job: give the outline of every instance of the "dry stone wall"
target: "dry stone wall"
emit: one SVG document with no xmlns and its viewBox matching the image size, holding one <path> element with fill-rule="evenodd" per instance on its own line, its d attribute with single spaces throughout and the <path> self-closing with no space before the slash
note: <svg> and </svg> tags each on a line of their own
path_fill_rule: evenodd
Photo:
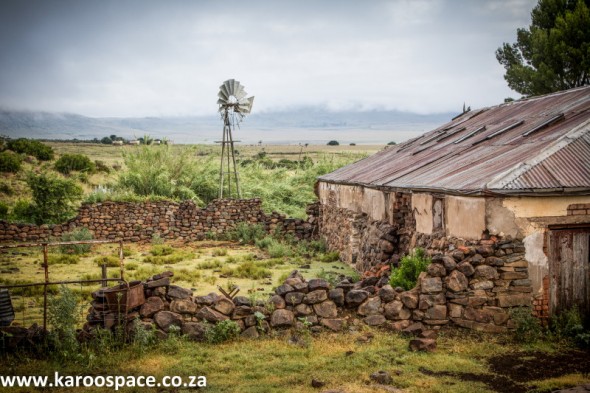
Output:
<svg viewBox="0 0 590 393">
<path fill-rule="evenodd" d="M 211 234 L 221 234 L 232 229 L 240 222 L 248 222 L 254 224 L 263 224 L 268 231 L 279 229 L 291 234 L 300 239 L 312 238 L 316 232 L 317 207 L 311 206 L 307 213 L 311 214 L 307 220 L 289 218 L 274 212 L 268 215 L 262 211 L 260 199 L 224 199 L 214 201 L 204 208 L 200 208 L 191 201 L 185 201 L 180 203 L 165 201 L 138 203 L 124 202 L 108 202 L 92 204 L 83 204 L 79 210 L 77 217 L 63 224 L 55 225 L 46 225 L 18 224 L 0 221 L 0 242 L 28 241 L 33 242 L 48 241 L 76 228 L 86 227 L 91 231 L 96 239 L 121 239 L 125 241 L 147 241 L 157 234 L 163 238 L 186 240 L 200 240 Z"/>
</svg>

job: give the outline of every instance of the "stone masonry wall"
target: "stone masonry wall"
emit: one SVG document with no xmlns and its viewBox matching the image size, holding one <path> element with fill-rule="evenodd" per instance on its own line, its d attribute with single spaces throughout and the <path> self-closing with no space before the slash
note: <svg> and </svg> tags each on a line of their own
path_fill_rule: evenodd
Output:
<svg viewBox="0 0 590 393">
<path fill-rule="evenodd" d="M 221 234 L 235 227 L 238 222 L 246 222 L 264 225 L 268 231 L 280 229 L 302 239 L 311 238 L 317 231 L 317 206 L 311 205 L 308 211 L 310 217 L 306 220 L 289 218 L 274 212 L 267 216 L 262 210 L 260 199 L 241 200 L 233 199 L 215 200 L 203 208 L 199 208 L 191 200 L 179 203 L 168 201 L 138 203 L 124 202 L 108 202 L 92 204 L 83 204 L 79 210 L 77 217 L 63 224 L 55 225 L 46 225 L 18 224 L 0 221 L 0 242 L 31 241 L 38 242 L 60 237 L 62 233 L 69 231 L 75 228 L 86 227 L 93 233 L 96 239 L 121 239 L 125 241 L 148 241 L 156 234 L 164 238 L 186 240 L 202 240 L 208 233 Z"/>
</svg>

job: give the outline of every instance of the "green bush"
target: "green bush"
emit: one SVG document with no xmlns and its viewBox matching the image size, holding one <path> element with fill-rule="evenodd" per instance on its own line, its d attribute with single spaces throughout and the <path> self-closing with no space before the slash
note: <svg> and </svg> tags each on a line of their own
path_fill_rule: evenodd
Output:
<svg viewBox="0 0 590 393">
<path fill-rule="evenodd" d="M 100 160 L 95 160 L 94 162 L 95 170 L 99 172 L 110 173 L 111 169 L 109 166 L 102 161 Z"/>
<path fill-rule="evenodd" d="M 80 255 L 62 254 L 49 254 L 48 257 L 48 265 L 53 265 L 62 264 L 71 265 L 79 263 L 80 259 Z"/>
<path fill-rule="evenodd" d="M 63 233 L 60 240 L 64 242 L 75 241 L 93 240 L 93 235 L 91 231 L 84 227 L 76 228 L 69 232 Z M 78 255 L 87 253 L 91 250 L 92 244 L 73 244 L 71 245 L 64 245 L 60 246 L 60 251 L 65 254 L 74 254 Z"/>
<path fill-rule="evenodd" d="M 399 267 L 392 269 L 390 280 L 390 284 L 394 287 L 401 287 L 406 290 L 410 290 L 416 286 L 418 277 L 420 273 L 426 271 L 427 268 L 431 261 L 426 255 L 424 250 L 420 248 L 417 248 L 409 255 L 402 257 Z"/>
<path fill-rule="evenodd" d="M 339 144 L 339 142 L 335 140 L 332 140 L 328 142 L 327 145 L 330 146 L 338 146 Z"/>
<path fill-rule="evenodd" d="M 248 261 L 241 264 L 234 268 L 228 267 L 230 266 L 225 266 L 221 269 L 221 273 L 227 276 L 238 278 L 261 279 L 270 277 L 272 274 L 270 270 L 251 261 Z"/>
<path fill-rule="evenodd" d="M 195 255 L 194 253 L 180 250 L 181 251 L 176 251 L 171 254 L 165 255 L 152 256 L 148 256 L 144 258 L 144 262 L 149 263 L 156 265 L 160 265 L 175 264 L 187 260 L 194 259 Z"/>
<path fill-rule="evenodd" d="M 9 219 L 14 221 L 23 222 L 34 222 L 33 217 L 32 219 L 33 214 L 33 210 L 30 202 L 22 199 L 18 199 L 13 206 L 12 211 L 9 215 Z"/>
<path fill-rule="evenodd" d="M 254 224 L 246 222 L 239 222 L 234 229 L 226 233 L 228 240 L 238 241 L 243 244 L 254 244 L 258 240 L 262 239 L 266 236 L 266 232 L 264 228 L 261 224 Z"/>
<path fill-rule="evenodd" d="M 514 335 L 517 341 L 528 343 L 537 341 L 541 337 L 542 331 L 541 326 L 538 319 L 533 316 L 530 307 L 518 307 L 510 310 L 510 316 L 516 327 L 514 331 Z"/>
<path fill-rule="evenodd" d="M 579 346 L 583 348 L 590 347 L 590 330 L 585 329 L 582 316 L 577 306 L 575 306 L 570 309 L 563 311 L 550 319 L 550 331 L 556 338 L 561 339 L 571 340 Z"/>
<path fill-rule="evenodd" d="M 1 201 L 0 202 L 0 219 L 6 220 L 8 217 L 9 208 L 8 205 Z"/>
<path fill-rule="evenodd" d="M 78 171 L 93 172 L 95 169 L 95 165 L 86 155 L 80 154 L 64 154 L 55 162 L 55 169 L 59 172 L 63 174 L 68 174 L 72 171 Z"/>
<path fill-rule="evenodd" d="M 52 148 L 36 140 L 31 140 L 24 138 L 20 138 L 15 140 L 9 140 L 7 146 L 8 149 L 18 153 L 22 153 L 33 156 L 40 160 L 44 161 L 48 161 L 53 159 L 54 153 Z"/>
<path fill-rule="evenodd" d="M 22 161 L 21 157 L 17 154 L 11 151 L 4 151 L 0 153 L 0 172 L 7 172 L 16 173 L 21 169 Z"/>
<path fill-rule="evenodd" d="M 54 350 L 50 353 L 59 360 L 70 360 L 80 357 L 79 344 L 76 338 L 76 333 L 77 317 L 79 313 L 79 308 L 76 297 L 71 290 L 62 285 L 59 290 L 59 296 L 52 296 L 49 298 L 47 315 L 50 328 L 50 340 Z"/>
<path fill-rule="evenodd" d="M 319 259 L 322 262 L 333 262 L 338 261 L 340 256 L 338 251 L 332 251 L 332 252 L 328 252 L 320 256 Z"/>
<path fill-rule="evenodd" d="M 82 198 L 83 192 L 81 188 L 74 181 L 61 178 L 51 174 L 43 173 L 38 175 L 30 173 L 27 178 L 27 183 L 31 190 L 33 197 L 33 201 L 28 210 L 29 218 L 37 224 L 56 223 L 62 223 L 75 214 L 76 210 L 74 204 Z"/>
<path fill-rule="evenodd" d="M 14 190 L 9 184 L 2 182 L 0 182 L 0 193 L 2 193 L 6 195 L 14 195 Z"/>
<path fill-rule="evenodd" d="M 240 333 L 240 328 L 236 322 L 231 320 L 224 320 L 212 326 L 208 326 L 205 331 L 205 336 L 206 340 L 210 343 L 215 344 L 223 342 L 234 339 L 238 337 Z"/>
<path fill-rule="evenodd" d="M 165 256 L 170 255 L 174 253 L 174 248 L 168 245 L 162 244 L 155 244 L 157 245 L 153 245 L 150 251 L 150 253 L 154 256 Z"/>
<path fill-rule="evenodd" d="M 107 256 L 103 256 L 97 257 L 93 260 L 98 266 L 102 266 L 104 264 L 108 267 L 119 267 L 120 265 L 120 261 L 119 257 L 111 255 Z M 129 268 L 129 267 L 130 266 L 126 266 L 127 270 L 134 270 Z"/>
</svg>

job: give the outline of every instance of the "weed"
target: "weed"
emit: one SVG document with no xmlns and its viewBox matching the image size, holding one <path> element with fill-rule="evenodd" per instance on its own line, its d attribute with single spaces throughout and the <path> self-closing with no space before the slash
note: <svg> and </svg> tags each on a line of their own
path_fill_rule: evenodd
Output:
<svg viewBox="0 0 590 393">
<path fill-rule="evenodd" d="M 59 290 L 59 295 L 50 297 L 47 311 L 48 321 L 52 328 L 50 335 L 50 339 L 54 349 L 51 353 L 59 360 L 63 360 L 75 358 L 79 357 L 79 345 L 76 336 L 77 315 L 79 311 L 79 307 L 75 296 L 67 287 L 62 285 Z"/>
<path fill-rule="evenodd" d="M 162 239 L 159 233 L 155 233 L 152 235 L 151 244 L 154 245 L 161 245 L 164 243 L 164 239 Z"/>
<path fill-rule="evenodd" d="M 133 339 L 132 343 L 139 357 L 143 356 L 147 351 L 151 347 L 155 344 L 156 340 L 155 331 L 152 324 L 147 325 L 142 323 L 138 318 L 133 321 Z"/>
<path fill-rule="evenodd" d="M 125 265 L 125 269 L 128 271 L 132 271 L 137 270 L 138 266 L 138 264 L 136 263 L 130 262 L 132 263 L 126 263 Z"/>
<path fill-rule="evenodd" d="M 50 265 L 64 264 L 69 265 L 78 264 L 80 260 L 80 256 L 78 255 L 66 254 L 49 254 L 47 263 Z"/>
<path fill-rule="evenodd" d="M 340 252 L 334 251 L 332 252 L 328 252 L 320 256 L 319 259 L 322 262 L 333 262 L 338 261 L 340 256 L 339 253 Z"/>
<path fill-rule="evenodd" d="M 220 260 L 216 259 L 209 259 L 211 260 L 206 260 L 200 263 L 195 267 L 198 269 L 214 269 L 219 268 L 222 266 L 222 262 Z"/>
<path fill-rule="evenodd" d="M 216 344 L 234 339 L 238 337 L 240 333 L 240 328 L 236 322 L 231 320 L 225 320 L 220 322 L 213 326 L 208 326 L 205 331 L 205 338 L 209 343 Z"/>
<path fill-rule="evenodd" d="M 228 254 L 228 250 L 225 248 L 217 248 L 212 251 L 212 256 L 215 257 L 221 256 L 225 256 Z"/>
<path fill-rule="evenodd" d="M 148 256 L 144 258 L 144 262 L 149 263 L 156 265 L 176 264 L 183 261 L 192 259 L 195 257 L 195 253 L 184 251 L 185 250 L 180 250 L 172 253 L 168 255 L 152 256 Z"/>
<path fill-rule="evenodd" d="M 403 257 L 398 268 L 393 268 L 391 273 L 390 284 L 394 287 L 401 287 L 406 290 L 410 290 L 416 286 L 417 280 L 420 273 L 426 271 L 431 259 L 426 256 L 425 251 L 421 248 L 416 248 L 411 254 Z"/>
<path fill-rule="evenodd" d="M 538 340 L 542 334 L 541 327 L 538 320 L 533 316 L 530 308 L 526 307 L 518 307 L 510 310 L 510 316 L 516 326 L 514 333 L 516 340 L 527 343 L 534 342 Z"/>
<path fill-rule="evenodd" d="M 271 276 L 271 271 L 263 267 L 257 265 L 251 261 L 242 263 L 235 268 L 231 268 L 228 266 L 223 266 L 221 273 L 225 275 L 238 278 L 261 279 L 266 278 Z"/>
<path fill-rule="evenodd" d="M 81 228 L 76 228 L 71 231 L 62 234 L 61 239 L 63 242 L 93 240 L 93 234 L 87 228 L 83 227 Z M 92 244 L 74 244 L 72 245 L 64 245 L 60 246 L 60 251 L 65 254 L 74 254 L 78 255 L 87 253 L 91 250 Z"/>
<path fill-rule="evenodd" d="M 583 347 L 590 347 L 590 331 L 584 328 L 582 316 L 577 306 L 575 306 L 570 309 L 563 311 L 557 315 L 552 317 L 550 321 L 550 334 L 559 339 L 573 340 L 578 346 Z"/>
<path fill-rule="evenodd" d="M 260 224 L 253 224 L 245 222 L 239 222 L 233 230 L 228 232 L 226 236 L 229 240 L 238 241 L 243 244 L 254 244 L 258 240 L 262 239 L 266 234 L 264 227 Z"/>
<path fill-rule="evenodd" d="M 103 256 L 97 257 L 93 260 L 98 266 L 102 266 L 104 264 L 108 267 L 116 267 L 120 266 L 120 261 L 119 257 L 111 255 L 107 256 Z"/>
<path fill-rule="evenodd" d="M 154 256 L 165 256 L 170 255 L 174 253 L 174 248 L 168 245 L 159 244 L 157 245 L 153 245 L 150 251 L 150 253 Z"/>
</svg>

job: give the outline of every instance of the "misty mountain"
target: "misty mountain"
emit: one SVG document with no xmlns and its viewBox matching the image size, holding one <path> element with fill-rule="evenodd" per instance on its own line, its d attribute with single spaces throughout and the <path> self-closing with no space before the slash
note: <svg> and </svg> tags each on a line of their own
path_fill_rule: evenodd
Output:
<svg viewBox="0 0 590 393">
<path fill-rule="evenodd" d="M 456 113 L 431 114 L 427 115 L 396 111 L 334 112 L 316 108 L 302 108 L 296 110 L 261 113 L 255 113 L 244 119 L 234 133 L 234 138 L 246 143 L 255 143 L 261 139 L 266 143 L 323 143 L 334 138 L 344 143 L 386 143 L 392 140 L 399 142 L 430 130 L 450 120 Z M 32 111 L 20 111 L 0 109 L 0 134 L 16 137 L 23 137 L 45 139 L 98 139 L 113 134 L 130 139 L 148 134 L 156 138 L 166 137 L 177 143 L 211 143 L 221 137 L 222 122 L 219 116 L 118 118 L 96 118 L 67 113 L 55 113 Z"/>
</svg>

